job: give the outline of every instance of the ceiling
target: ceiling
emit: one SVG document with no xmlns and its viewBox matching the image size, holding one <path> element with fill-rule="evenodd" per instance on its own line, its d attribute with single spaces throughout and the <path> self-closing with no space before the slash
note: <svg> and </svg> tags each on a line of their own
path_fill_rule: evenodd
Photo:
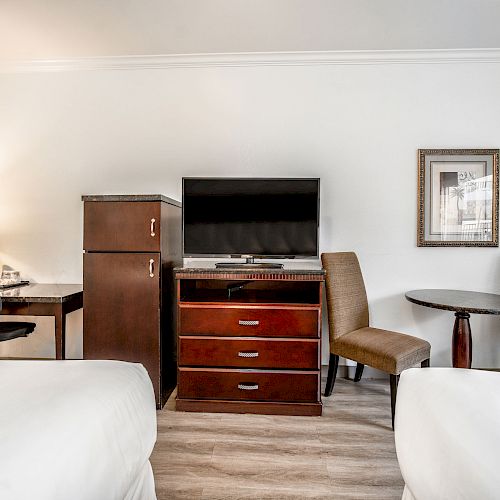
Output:
<svg viewBox="0 0 500 500">
<path fill-rule="evenodd" d="M 104 56 L 209 53 L 356 50 L 498 48 L 500 44 L 500 1 L 496 0 L 105 0 L 0 0 L 0 60 L 29 59 L 55 59 Z"/>
</svg>

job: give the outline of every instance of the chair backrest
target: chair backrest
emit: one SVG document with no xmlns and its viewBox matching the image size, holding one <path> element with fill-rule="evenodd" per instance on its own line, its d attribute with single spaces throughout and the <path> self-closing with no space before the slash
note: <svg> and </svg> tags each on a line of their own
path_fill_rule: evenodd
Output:
<svg viewBox="0 0 500 500">
<path fill-rule="evenodd" d="M 369 317 L 367 297 L 359 262 L 354 252 L 338 252 L 336 253 L 322 253 L 321 258 L 323 267 L 326 271 L 326 289 L 330 338 L 330 345 L 332 345 L 335 339 L 345 334 L 361 328 L 369 326 Z"/>
</svg>

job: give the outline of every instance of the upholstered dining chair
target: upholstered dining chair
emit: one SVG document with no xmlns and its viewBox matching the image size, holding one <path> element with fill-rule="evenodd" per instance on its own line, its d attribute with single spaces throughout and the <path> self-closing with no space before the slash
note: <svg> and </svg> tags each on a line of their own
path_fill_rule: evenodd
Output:
<svg viewBox="0 0 500 500">
<path fill-rule="evenodd" d="M 356 254 L 352 252 L 339 252 L 321 254 L 323 267 L 326 271 L 326 286 L 330 347 L 330 357 L 325 396 L 330 396 L 334 386 L 340 356 L 357 362 L 354 381 L 358 382 L 361 378 L 364 366 L 367 365 L 390 374 L 392 422 L 393 428 L 398 383 L 400 372 L 419 363 L 424 367 L 428 367 L 431 347 L 427 341 L 406 334 L 370 327 L 367 297 L 361 270 Z"/>
</svg>

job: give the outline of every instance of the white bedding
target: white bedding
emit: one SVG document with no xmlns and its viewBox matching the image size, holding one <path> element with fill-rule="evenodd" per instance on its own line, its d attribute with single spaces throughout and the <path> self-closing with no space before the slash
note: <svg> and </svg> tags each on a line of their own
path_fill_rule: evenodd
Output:
<svg viewBox="0 0 500 500">
<path fill-rule="evenodd" d="M 156 415 L 153 388 L 147 372 L 142 365 L 115 361 L 0 361 L 0 499 L 19 500 L 156 500 L 152 471 L 149 460 L 156 438 Z"/>
<path fill-rule="evenodd" d="M 500 445 L 500 374 L 496 372 L 453 368 L 406 369 L 401 375 L 397 397 L 395 429 L 395 442 L 399 463 L 405 483 L 404 500 L 489 500 L 500 499 L 500 469 L 497 462 Z"/>
</svg>

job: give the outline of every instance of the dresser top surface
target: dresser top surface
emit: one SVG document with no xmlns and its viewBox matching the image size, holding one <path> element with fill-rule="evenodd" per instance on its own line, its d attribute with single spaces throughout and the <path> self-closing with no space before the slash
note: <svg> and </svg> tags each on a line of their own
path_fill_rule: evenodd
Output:
<svg viewBox="0 0 500 500">
<path fill-rule="evenodd" d="M 159 201 L 168 203 L 172 205 L 180 207 L 181 203 L 178 201 L 160 194 L 136 194 L 122 195 L 115 194 L 111 195 L 82 195 L 82 201 L 89 202 L 155 202 L 159 202 Z"/>
<path fill-rule="evenodd" d="M 191 266 L 177 267 L 173 270 L 177 278 L 193 278 L 197 277 L 211 279 L 282 279 L 298 277 L 323 280 L 325 275 L 325 271 L 318 262 L 306 263 L 303 262 L 299 263 L 286 263 L 283 268 L 270 269 L 270 268 L 247 267 L 243 266 L 238 268 L 216 268 L 214 264 L 204 265 L 197 264 Z"/>
</svg>

